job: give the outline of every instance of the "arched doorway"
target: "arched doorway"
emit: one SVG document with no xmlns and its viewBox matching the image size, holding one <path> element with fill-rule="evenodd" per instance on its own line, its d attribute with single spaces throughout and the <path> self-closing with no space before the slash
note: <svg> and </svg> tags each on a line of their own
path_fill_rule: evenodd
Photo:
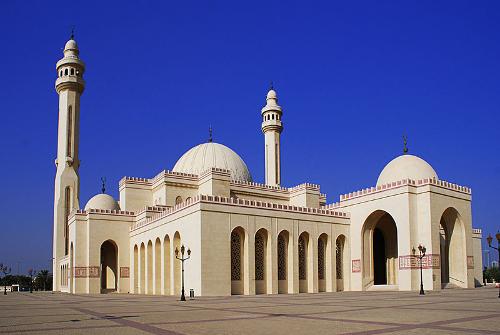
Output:
<svg viewBox="0 0 500 335">
<path fill-rule="evenodd" d="M 71 293 L 75 293 L 74 290 L 74 251 L 73 244 L 71 241 L 70 248 L 70 255 L 69 274 L 69 292 Z"/>
<path fill-rule="evenodd" d="M 108 241 L 103 242 L 100 249 L 101 261 L 100 267 L 101 277 L 101 293 L 106 293 L 118 290 L 117 289 L 117 261 L 118 249 L 115 242 L 111 240 L 106 240 Z"/>
<path fill-rule="evenodd" d="M 134 245 L 134 261 L 133 265 L 134 285 L 134 293 L 137 294 L 139 293 L 139 266 L 138 262 L 139 258 L 138 251 L 138 247 L 137 245 L 138 244 Z"/>
<path fill-rule="evenodd" d="M 154 267 L 154 291 L 153 293 L 157 295 L 161 294 L 161 242 L 159 237 L 155 240 Z"/>
<path fill-rule="evenodd" d="M 146 251 L 144 243 L 142 242 L 140 246 L 139 257 L 140 262 L 139 265 L 139 270 L 140 274 L 139 279 L 139 293 L 144 294 L 145 294 L 145 286 L 146 288 L 145 281 L 145 277 L 146 279 L 145 272 L 145 266 L 146 268 L 145 259 L 145 251 Z"/>
<path fill-rule="evenodd" d="M 378 210 L 369 215 L 365 222 L 362 232 L 363 250 L 363 286 L 365 289 L 373 285 L 397 285 L 398 269 L 398 246 L 397 227 L 394 219 L 390 214 L 382 210 Z"/>
<path fill-rule="evenodd" d="M 174 286 L 174 295 L 180 294 L 181 290 L 181 261 L 177 260 L 175 257 L 175 253 L 174 253 L 172 258 L 174 263 L 173 269 L 174 275 L 174 280 L 173 278 L 174 283 L 173 288 Z M 173 250 L 178 249 L 180 254 L 181 244 L 181 239 L 180 234 L 177 230 L 174 235 L 173 242 Z"/>
<path fill-rule="evenodd" d="M 310 281 L 310 276 L 312 273 L 312 267 L 309 263 L 311 259 L 310 254 L 310 242 L 309 235 L 306 231 L 300 234 L 298 241 L 298 251 L 299 273 L 299 293 L 305 293 L 310 291 L 309 288 L 311 280 Z"/>
<path fill-rule="evenodd" d="M 336 240 L 336 290 L 339 291 L 343 291 L 344 289 L 344 271 L 345 261 L 344 263 L 345 236 L 343 235 L 339 235 Z"/>
<path fill-rule="evenodd" d="M 289 293 L 289 280 L 287 279 L 292 277 L 288 275 L 289 269 L 292 269 L 294 267 L 289 267 L 288 264 L 289 256 L 288 258 L 289 250 L 289 235 L 288 231 L 284 230 L 279 233 L 277 240 L 277 251 L 278 285 L 278 293 L 280 294 Z M 293 261 L 293 257 L 289 257 L 292 259 Z"/>
<path fill-rule="evenodd" d="M 269 288 L 268 277 L 268 272 L 269 267 L 268 262 L 268 233 L 266 229 L 262 228 L 256 232 L 255 237 L 255 294 L 262 294 L 271 293 Z"/>
<path fill-rule="evenodd" d="M 172 295 L 171 288 L 171 260 L 170 243 L 170 239 L 168 235 L 167 234 L 164 238 L 163 246 L 164 266 L 164 270 L 163 274 L 164 278 L 164 294 L 168 295 Z"/>
<path fill-rule="evenodd" d="M 467 270 L 465 238 L 464 226 L 456 209 L 452 208 L 448 208 L 443 213 L 440 220 L 440 252 L 441 274 L 441 283 L 443 288 L 450 284 L 461 287 L 467 287 Z"/>
<path fill-rule="evenodd" d="M 326 283 L 329 276 L 327 276 L 327 264 L 329 263 L 327 260 L 327 246 L 328 236 L 324 233 L 319 236 L 318 241 L 318 256 L 317 254 L 318 260 L 318 292 L 326 292 Z"/>
<path fill-rule="evenodd" d="M 230 241 L 231 263 L 231 294 L 233 295 L 244 294 L 244 277 L 245 279 L 244 262 L 245 256 L 244 254 L 245 232 L 243 228 L 237 227 L 231 232 Z"/>
<path fill-rule="evenodd" d="M 146 288 L 146 293 L 149 294 L 153 294 L 153 245 L 151 240 L 149 240 L 147 246 L 147 255 L 146 264 L 147 262 L 146 269 L 146 283 L 147 281 Z"/>
</svg>

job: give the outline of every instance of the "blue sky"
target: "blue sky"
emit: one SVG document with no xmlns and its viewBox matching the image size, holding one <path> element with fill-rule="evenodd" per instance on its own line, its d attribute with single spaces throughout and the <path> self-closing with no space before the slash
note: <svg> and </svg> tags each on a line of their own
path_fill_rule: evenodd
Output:
<svg viewBox="0 0 500 335">
<path fill-rule="evenodd" d="M 30 266 L 47 267 L 52 256 L 53 182 L 55 167 L 58 96 L 54 90 L 55 64 L 74 24 L 76 38 L 87 66 L 86 77 L 87 86 L 81 101 L 81 206 L 100 189 L 100 176 L 107 176 L 109 193 L 118 197 L 118 180 L 125 175 L 151 177 L 164 169 L 171 169 L 183 152 L 207 139 L 209 125 L 214 126 L 214 140 L 230 147 L 242 156 L 256 181 L 263 181 L 264 163 L 260 113 L 270 81 L 274 82 L 282 107 L 285 128 L 282 137 L 282 181 L 288 187 L 307 181 L 321 184 L 329 202 L 338 201 L 338 195 L 374 185 L 384 165 L 402 152 L 402 134 L 408 134 L 410 152 L 428 160 L 442 179 L 473 188 L 473 224 L 487 233 L 500 229 L 498 191 L 500 187 L 500 134 L 498 130 L 500 98 L 500 3 L 496 1 L 403 1 L 295 2 L 143 1 L 139 2 L 77 1 L 4 1 L 0 6 L 0 111 L 3 119 L 0 124 L 2 189 L 0 195 L 1 227 L 0 260 L 23 272 Z"/>
</svg>

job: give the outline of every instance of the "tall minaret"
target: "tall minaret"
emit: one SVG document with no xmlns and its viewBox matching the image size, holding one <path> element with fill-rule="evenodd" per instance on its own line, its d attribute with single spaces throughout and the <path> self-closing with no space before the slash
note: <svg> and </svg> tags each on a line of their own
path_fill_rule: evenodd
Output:
<svg viewBox="0 0 500 335">
<path fill-rule="evenodd" d="M 277 95 L 271 83 L 271 87 L 267 95 L 266 102 L 266 106 L 263 107 L 261 112 L 263 117 L 262 128 L 265 139 L 265 183 L 268 185 L 279 186 L 281 181 L 280 174 L 281 176 L 280 161 L 280 134 L 283 129 L 281 118 L 282 116 L 282 109 L 277 103 Z"/>
<path fill-rule="evenodd" d="M 72 34 L 64 49 L 64 57 L 56 63 L 57 75 L 55 88 L 59 96 L 58 137 L 56 165 L 54 209 L 53 265 L 53 290 L 60 290 L 60 279 L 59 262 L 60 258 L 70 253 L 68 230 L 68 216 L 72 210 L 79 208 L 79 176 L 78 171 L 80 163 L 78 156 L 79 140 L 79 126 L 80 98 L 85 86 L 83 75 L 86 66 L 79 58 L 79 50 Z"/>
</svg>

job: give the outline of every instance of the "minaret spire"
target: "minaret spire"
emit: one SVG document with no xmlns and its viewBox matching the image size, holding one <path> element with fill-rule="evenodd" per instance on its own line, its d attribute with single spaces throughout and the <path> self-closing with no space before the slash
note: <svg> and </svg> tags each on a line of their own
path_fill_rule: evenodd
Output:
<svg viewBox="0 0 500 335">
<path fill-rule="evenodd" d="M 282 116 L 282 110 L 278 103 L 277 95 L 272 82 L 271 83 L 270 88 L 267 94 L 266 101 L 266 105 L 262 108 L 261 112 L 263 120 L 261 128 L 265 138 L 265 183 L 268 185 L 278 186 L 281 182 L 280 151 L 280 135 L 283 129 L 281 118 Z"/>
<path fill-rule="evenodd" d="M 105 189 L 106 178 L 105 177 L 101 177 L 101 181 L 102 185 L 101 190 L 104 195 L 105 192 L 106 187 Z"/>
<path fill-rule="evenodd" d="M 213 130 L 211 124 L 209 127 L 209 136 L 208 141 L 209 143 L 213 142 L 213 135 L 212 137 Z"/>
<path fill-rule="evenodd" d="M 407 136 L 405 135 L 403 135 L 403 145 L 404 143 L 403 153 L 406 154 L 408 153 L 407 140 Z"/>
</svg>

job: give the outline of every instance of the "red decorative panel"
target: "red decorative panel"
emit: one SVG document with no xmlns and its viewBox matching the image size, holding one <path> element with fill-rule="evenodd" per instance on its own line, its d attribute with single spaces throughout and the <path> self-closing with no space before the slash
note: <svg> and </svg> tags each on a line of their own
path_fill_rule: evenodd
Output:
<svg viewBox="0 0 500 335">
<path fill-rule="evenodd" d="M 419 258 L 413 255 L 399 256 L 399 269 L 403 270 L 408 269 L 420 269 L 420 262 Z M 440 268 L 440 254 L 427 254 L 422 259 L 422 269 Z"/>
<path fill-rule="evenodd" d="M 474 257 L 472 256 L 467 256 L 467 268 L 469 269 L 473 269 L 474 267 Z"/>
<path fill-rule="evenodd" d="M 361 272 L 361 260 L 359 259 L 355 259 L 357 260 L 352 260 L 352 272 L 355 273 Z"/>
<path fill-rule="evenodd" d="M 99 278 L 100 276 L 100 268 L 97 266 L 90 266 L 89 268 L 88 266 L 89 272 L 89 278 Z"/>
<path fill-rule="evenodd" d="M 123 278 L 129 278 L 130 276 L 130 271 L 129 267 L 120 267 L 120 277 Z"/>
<path fill-rule="evenodd" d="M 74 277 L 77 278 L 99 278 L 100 276 L 100 271 L 98 266 L 92 266 L 88 267 L 74 267 Z"/>
<path fill-rule="evenodd" d="M 77 278 L 86 278 L 87 276 L 87 267 L 74 267 L 74 277 Z"/>
</svg>

